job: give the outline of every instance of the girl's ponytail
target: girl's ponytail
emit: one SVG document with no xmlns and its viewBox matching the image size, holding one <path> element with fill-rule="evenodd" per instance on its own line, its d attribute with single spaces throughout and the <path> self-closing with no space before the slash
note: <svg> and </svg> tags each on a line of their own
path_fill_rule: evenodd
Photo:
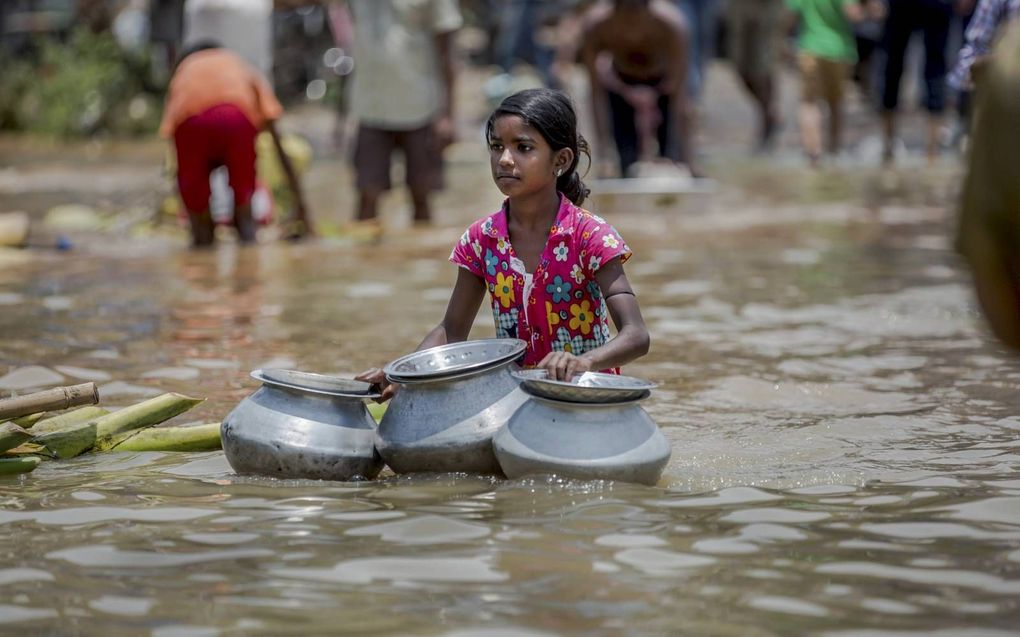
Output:
<svg viewBox="0 0 1020 637">
<path fill-rule="evenodd" d="M 557 179 L 557 189 L 561 192 L 573 203 L 578 206 L 581 206 L 590 193 L 590 189 L 586 187 L 576 170 L 563 175 Z"/>
<path fill-rule="evenodd" d="M 566 172 L 557 179 L 557 189 L 561 192 L 573 203 L 578 206 L 582 205 L 589 195 L 591 191 L 584 183 L 577 171 L 580 155 L 584 154 L 588 159 L 589 168 L 592 162 L 588 142 L 581 134 L 577 133 L 574 159 Z"/>
</svg>

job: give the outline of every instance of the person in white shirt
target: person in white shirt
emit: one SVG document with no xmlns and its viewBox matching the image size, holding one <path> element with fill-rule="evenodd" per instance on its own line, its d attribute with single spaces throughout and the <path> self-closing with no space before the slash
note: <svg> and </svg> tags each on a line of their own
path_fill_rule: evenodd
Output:
<svg viewBox="0 0 1020 637">
<path fill-rule="evenodd" d="M 360 221 L 374 221 L 377 216 L 379 197 L 391 187 L 390 172 L 392 151 L 397 148 L 403 151 L 406 169 L 406 182 L 410 190 L 416 223 L 430 221 L 429 194 L 442 186 L 442 150 L 453 141 L 453 90 L 455 73 L 452 58 L 452 36 L 464 22 L 456 0 L 348 0 L 354 26 L 354 54 L 355 66 L 349 111 L 360 121 L 354 157 L 359 203 L 356 217 Z"/>
</svg>

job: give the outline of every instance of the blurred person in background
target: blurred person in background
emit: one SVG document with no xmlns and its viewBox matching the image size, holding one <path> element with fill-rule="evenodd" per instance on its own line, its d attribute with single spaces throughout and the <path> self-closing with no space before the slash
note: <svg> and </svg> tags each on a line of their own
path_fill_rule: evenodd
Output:
<svg viewBox="0 0 1020 637">
<path fill-rule="evenodd" d="M 877 68 L 875 61 L 878 57 L 881 46 L 882 35 L 884 27 L 885 7 L 881 0 L 855 0 L 865 8 L 863 19 L 853 23 L 857 54 L 857 61 L 854 66 L 852 77 L 863 98 L 869 103 L 876 103 L 876 81 L 875 72 Z"/>
<path fill-rule="evenodd" d="M 966 116 L 966 101 L 972 87 L 971 68 L 977 61 L 988 56 L 991 52 L 994 41 L 1007 23 L 1020 17 L 1020 0 L 958 0 L 957 9 L 966 17 L 965 41 L 958 57 L 957 63 L 949 77 L 949 82 L 951 86 L 961 92 L 960 100 L 964 105 L 962 114 Z"/>
<path fill-rule="evenodd" d="M 548 5 L 559 5 L 559 0 L 502 0 L 492 8 L 498 15 L 494 46 L 495 60 L 504 73 L 510 73 L 517 62 L 525 62 L 532 65 L 541 72 L 544 78 L 548 78 L 548 71 L 551 64 L 553 52 L 538 42 L 535 37 L 544 20 Z"/>
<path fill-rule="evenodd" d="M 359 201 L 356 219 L 369 225 L 378 233 L 378 203 L 382 194 L 391 188 L 391 156 L 394 149 L 400 148 L 404 154 L 406 181 L 411 194 L 414 222 L 430 222 L 429 194 L 442 187 L 442 151 L 454 140 L 453 95 L 455 76 L 452 49 L 453 34 L 462 26 L 462 16 L 456 0 L 347 0 L 353 21 L 355 70 L 351 90 L 350 114 L 360 121 L 354 157 Z"/>
<path fill-rule="evenodd" d="M 688 28 L 689 39 L 687 75 L 687 86 L 688 94 L 693 100 L 698 101 L 702 93 L 705 77 L 705 68 L 714 56 L 716 38 L 718 34 L 718 20 L 721 0 L 674 0 L 683 14 Z"/>
<path fill-rule="evenodd" d="M 826 150 L 835 157 L 840 151 L 843 127 L 843 100 L 845 83 L 857 58 L 856 44 L 852 24 L 864 19 L 864 9 L 858 0 L 786 0 L 799 28 L 797 59 L 801 77 L 802 89 L 799 117 L 801 141 L 805 153 L 812 165 L 817 167 L 822 153 L 822 112 L 819 105 L 823 100 L 828 108 L 829 123 Z"/>
<path fill-rule="evenodd" d="M 907 47 L 914 32 L 922 30 L 925 54 L 924 71 L 925 97 L 924 105 L 929 114 L 927 127 L 926 154 L 929 162 L 934 161 L 938 151 L 939 131 L 946 104 L 945 84 L 947 69 L 946 51 L 953 11 L 953 0 L 890 0 L 883 38 L 883 48 L 885 52 L 885 69 L 883 75 L 882 101 L 883 137 L 883 160 L 887 163 L 894 161 L 900 87 Z"/>
<path fill-rule="evenodd" d="M 160 81 L 164 80 L 169 73 L 174 62 L 178 58 L 183 37 L 184 13 L 184 0 L 150 0 L 149 7 L 149 38 L 154 60 L 154 66 L 158 72 Z"/>
<path fill-rule="evenodd" d="M 251 199 L 256 187 L 256 137 L 263 127 L 270 132 L 295 199 L 294 225 L 289 235 L 297 238 L 311 231 L 298 176 L 282 146 L 275 122 L 283 113 L 283 109 L 265 78 L 238 55 L 211 42 L 194 44 L 184 51 L 170 82 L 160 131 L 161 137 L 173 139 L 177 160 L 177 178 L 180 195 L 188 214 L 194 247 L 210 246 L 215 242 L 214 223 L 210 208 L 210 174 L 218 166 L 227 166 L 234 203 L 234 223 L 241 243 L 250 243 L 256 240 L 256 225 L 251 208 Z"/>
<path fill-rule="evenodd" d="M 1013 22 L 989 54 L 975 57 L 970 64 L 968 81 L 974 85 L 974 103 L 972 129 L 957 237 L 957 248 L 971 266 L 977 297 L 995 335 L 1012 348 L 1020 350 L 1020 128 L 1017 124 L 1020 119 L 1020 24 Z M 979 14 L 986 0 L 982 0 L 977 9 Z"/>
<path fill-rule="evenodd" d="M 758 111 L 760 123 L 757 145 L 758 151 L 769 151 L 773 148 L 776 136 L 781 124 L 778 105 L 777 76 L 778 50 L 782 33 L 783 9 L 783 0 L 728 0 L 726 18 L 728 55 L 747 90 L 750 94 Z"/>
<path fill-rule="evenodd" d="M 701 174 L 694 164 L 690 109 L 686 83 L 687 61 L 689 46 L 688 32 L 682 15 L 676 7 L 663 0 L 616 0 L 597 5 L 587 14 L 581 41 L 581 56 L 589 74 L 597 138 L 601 146 L 607 145 L 611 132 L 617 152 L 620 176 L 630 176 L 630 168 L 640 159 L 650 156 L 648 145 L 657 142 L 657 157 L 686 164 L 694 176 Z M 604 164 L 599 171 L 602 176 L 609 173 Z"/>
</svg>

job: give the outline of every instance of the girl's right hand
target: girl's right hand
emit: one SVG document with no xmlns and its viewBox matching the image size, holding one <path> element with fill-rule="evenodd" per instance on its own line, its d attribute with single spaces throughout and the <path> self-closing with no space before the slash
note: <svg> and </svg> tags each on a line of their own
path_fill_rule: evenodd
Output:
<svg viewBox="0 0 1020 637">
<path fill-rule="evenodd" d="M 381 396 L 374 401 L 381 403 L 385 402 L 392 398 L 396 391 L 397 385 L 389 382 L 382 369 L 372 368 L 355 376 L 354 380 L 365 382 L 369 383 L 378 387 Z"/>
</svg>

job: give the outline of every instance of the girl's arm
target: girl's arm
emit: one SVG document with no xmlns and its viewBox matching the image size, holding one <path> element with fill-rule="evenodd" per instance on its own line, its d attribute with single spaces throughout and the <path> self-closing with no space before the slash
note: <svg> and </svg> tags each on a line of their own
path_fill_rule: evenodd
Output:
<svg viewBox="0 0 1020 637">
<path fill-rule="evenodd" d="M 441 323 L 431 330 L 419 345 L 416 351 L 450 343 L 464 341 L 468 337 L 486 290 L 483 280 L 474 274 L 463 268 L 458 268 L 458 276 L 447 307 L 446 313 Z"/>
<path fill-rule="evenodd" d="M 458 268 L 458 276 L 443 321 L 431 330 L 415 350 L 418 351 L 432 347 L 466 340 L 486 290 L 483 280 L 463 268 Z M 391 399 L 397 388 L 387 380 L 382 369 L 373 368 L 359 374 L 354 379 L 378 385 L 382 395 L 376 402 L 384 402 Z"/>
<path fill-rule="evenodd" d="M 596 274 L 596 279 L 603 293 L 610 313 L 618 332 L 616 336 L 604 345 L 579 356 L 564 352 L 551 352 L 539 363 L 539 367 L 547 369 L 551 378 L 569 381 L 574 375 L 588 371 L 621 366 L 635 360 L 649 352 L 650 337 L 641 315 L 640 308 L 625 274 L 621 260 L 617 258 L 603 265 Z"/>
</svg>

